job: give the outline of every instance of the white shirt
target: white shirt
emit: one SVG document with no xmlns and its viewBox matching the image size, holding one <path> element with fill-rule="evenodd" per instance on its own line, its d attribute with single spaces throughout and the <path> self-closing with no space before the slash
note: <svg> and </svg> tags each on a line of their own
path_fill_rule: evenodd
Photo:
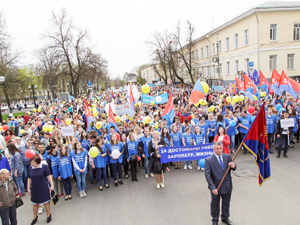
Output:
<svg viewBox="0 0 300 225">
<path fill-rule="evenodd" d="M 222 156 L 218 156 L 214 151 L 214 154 L 217 158 L 218 162 L 220 163 L 220 158 L 218 157 L 221 157 L 221 161 L 222 161 L 224 167 L 224 165 L 223 156 L 221 155 Z M 220 165 L 221 165 L 222 164 L 220 164 Z"/>
</svg>

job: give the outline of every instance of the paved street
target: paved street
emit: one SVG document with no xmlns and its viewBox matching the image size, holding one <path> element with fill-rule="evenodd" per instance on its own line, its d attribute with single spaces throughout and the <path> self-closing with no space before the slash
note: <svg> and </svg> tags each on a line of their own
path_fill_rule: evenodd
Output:
<svg viewBox="0 0 300 225">
<path fill-rule="evenodd" d="M 172 167 L 170 172 L 165 175 L 166 189 L 156 190 L 154 178 L 143 178 L 144 173 L 141 169 L 138 174 L 139 182 L 133 182 L 129 179 L 125 181 L 123 186 L 115 187 L 111 184 L 109 189 L 100 192 L 97 186 L 87 188 L 87 197 L 80 200 L 74 187 L 73 191 L 73 199 L 68 201 L 60 200 L 56 206 L 51 207 L 52 217 L 52 224 L 88 224 L 153 225 L 171 224 L 175 225 L 204 224 L 211 224 L 211 220 L 209 208 L 210 202 L 210 196 L 203 171 L 191 170 L 176 170 Z M 270 155 L 272 176 L 261 188 L 258 184 L 257 168 L 251 155 L 244 156 L 241 152 L 236 161 L 238 168 L 237 175 L 233 175 L 233 182 L 234 188 L 231 203 L 231 220 L 237 225 L 273 225 L 282 224 L 286 225 L 299 224 L 300 200 L 299 191 L 300 181 L 299 177 L 300 167 L 300 156 L 299 143 L 288 152 L 289 159 L 282 158 L 276 159 L 276 154 Z M 25 205 L 18 209 L 18 218 L 19 224 L 30 224 L 33 218 L 32 213 L 32 206 L 29 200 L 29 196 L 24 196 Z M 46 212 L 39 216 L 38 224 L 46 224 Z"/>
</svg>

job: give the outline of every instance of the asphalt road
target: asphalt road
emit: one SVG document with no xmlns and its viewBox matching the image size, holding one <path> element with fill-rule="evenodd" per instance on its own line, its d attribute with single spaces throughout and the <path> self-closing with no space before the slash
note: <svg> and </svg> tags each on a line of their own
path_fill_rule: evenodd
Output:
<svg viewBox="0 0 300 225">
<path fill-rule="evenodd" d="M 172 166 L 170 171 L 165 174 L 166 187 L 162 189 L 156 189 L 156 183 L 154 178 L 145 179 L 143 170 L 138 171 L 139 182 L 133 182 L 129 179 L 125 180 L 124 184 L 116 187 L 111 184 L 109 189 L 100 192 L 97 186 L 87 187 L 87 198 L 80 199 L 75 188 L 73 188 L 73 199 L 68 201 L 60 200 L 55 207 L 51 206 L 52 220 L 51 224 L 77 224 L 86 225 L 90 224 L 131 225 L 162 225 L 166 224 L 179 225 L 201 224 L 202 225 L 211 224 L 210 209 L 210 196 L 203 171 L 197 171 L 193 162 L 194 170 L 175 170 Z M 232 175 L 234 188 L 231 201 L 231 220 L 234 224 L 243 225 L 291 225 L 300 223 L 300 198 L 299 191 L 300 181 L 299 177 L 300 167 L 300 156 L 299 143 L 294 148 L 288 151 L 288 159 L 283 158 L 277 159 L 275 154 L 270 155 L 272 178 L 261 187 L 258 186 L 257 169 L 254 159 L 250 154 L 246 155 L 241 154 L 236 158 L 237 169 L 236 173 Z M 32 207 L 28 194 L 23 199 L 25 204 L 18 209 L 18 224 L 30 224 L 33 218 Z M 46 224 L 46 212 L 39 216 L 37 224 Z"/>
</svg>

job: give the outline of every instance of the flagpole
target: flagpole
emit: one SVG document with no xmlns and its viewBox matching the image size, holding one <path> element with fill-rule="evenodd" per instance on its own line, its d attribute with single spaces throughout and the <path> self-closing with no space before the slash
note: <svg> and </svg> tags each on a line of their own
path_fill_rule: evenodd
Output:
<svg viewBox="0 0 300 225">
<path fill-rule="evenodd" d="M 227 176 L 228 173 L 231 168 L 229 165 L 219 185 L 217 188 L 217 190 L 219 190 L 221 186 L 224 181 L 226 176 Z M 232 159 L 231 163 L 232 161 L 233 163 L 236 158 L 238 154 L 242 147 L 243 143 L 244 142 L 242 142 L 239 147 L 237 151 Z"/>
</svg>

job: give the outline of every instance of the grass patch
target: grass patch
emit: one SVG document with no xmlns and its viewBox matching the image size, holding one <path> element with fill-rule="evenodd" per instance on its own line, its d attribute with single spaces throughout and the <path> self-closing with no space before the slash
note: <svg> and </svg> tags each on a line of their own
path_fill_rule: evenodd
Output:
<svg viewBox="0 0 300 225">
<path fill-rule="evenodd" d="M 17 113 L 13 113 L 14 118 L 15 117 L 21 115 L 21 116 L 26 112 L 19 112 Z M 4 114 L 6 115 L 2 115 L 2 119 L 5 120 L 7 120 L 9 114 Z"/>
</svg>

